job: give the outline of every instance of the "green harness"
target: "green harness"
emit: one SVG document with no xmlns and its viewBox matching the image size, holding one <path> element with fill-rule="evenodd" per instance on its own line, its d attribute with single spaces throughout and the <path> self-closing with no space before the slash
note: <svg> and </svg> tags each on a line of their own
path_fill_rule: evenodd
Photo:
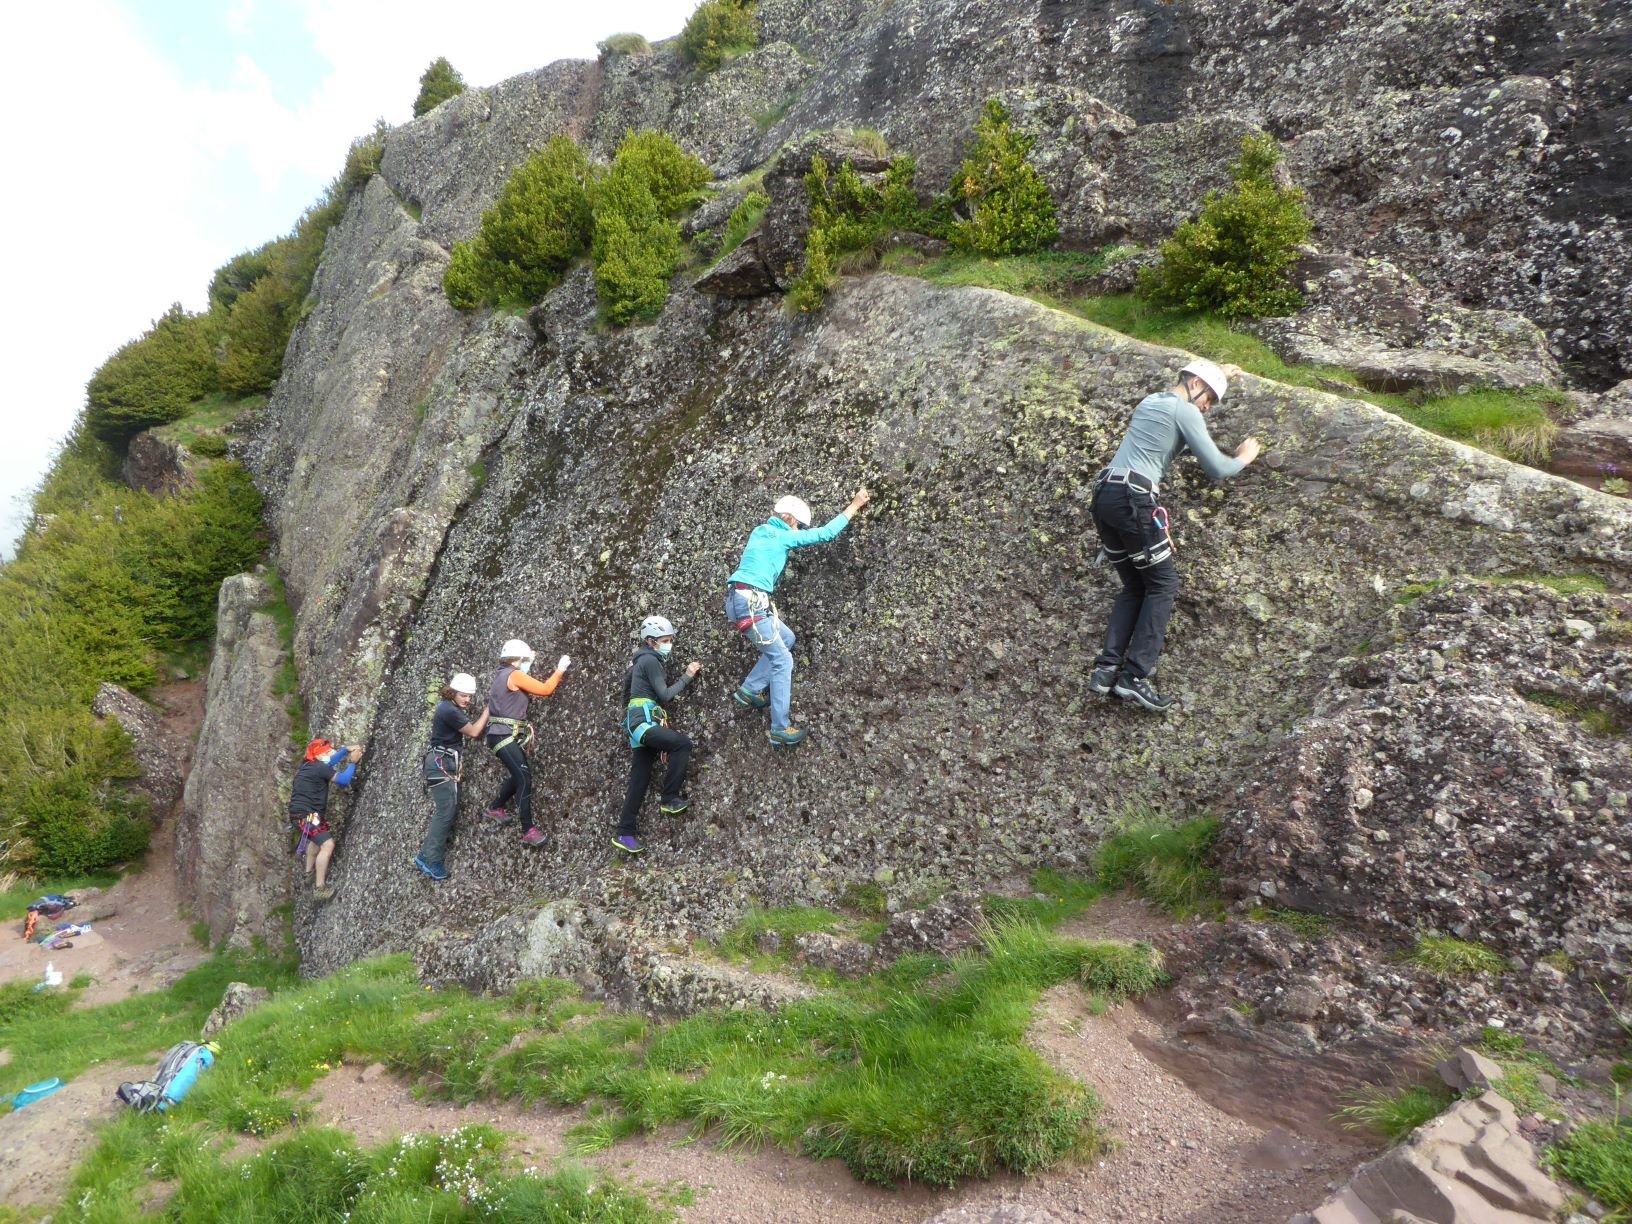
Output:
<svg viewBox="0 0 1632 1224">
<path fill-rule="evenodd" d="M 640 748 L 645 736 L 653 727 L 667 725 L 667 711 L 650 698 L 635 698 L 628 701 L 624 717 L 624 726 L 631 748 Z"/>
<path fill-rule="evenodd" d="M 525 719 L 513 719 L 501 717 L 491 717 L 489 723 L 497 723 L 509 727 L 511 731 L 509 736 L 490 748 L 496 754 L 504 748 L 519 741 L 524 749 L 529 746 L 533 739 L 533 728 Z"/>
</svg>

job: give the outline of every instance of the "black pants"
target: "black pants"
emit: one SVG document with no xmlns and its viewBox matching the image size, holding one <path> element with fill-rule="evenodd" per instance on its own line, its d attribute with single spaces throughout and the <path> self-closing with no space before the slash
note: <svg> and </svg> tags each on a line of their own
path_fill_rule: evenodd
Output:
<svg viewBox="0 0 1632 1224">
<path fill-rule="evenodd" d="M 496 750 L 496 755 L 509 773 L 490 808 L 502 808 L 514 797 L 522 833 L 534 827 L 532 812 L 532 783 L 527 754 L 517 742 Z M 503 740 L 489 739 L 490 748 Z"/>
<path fill-rule="evenodd" d="M 1127 485 L 1104 483 L 1096 492 L 1091 507 L 1098 535 L 1123 584 L 1112 609 L 1102 650 L 1095 666 L 1117 668 L 1135 678 L 1153 676 L 1180 583 L 1166 531 L 1153 518 L 1158 503 L 1154 494 Z"/>
<path fill-rule="evenodd" d="M 641 747 L 632 749 L 631 771 L 616 835 L 636 836 L 638 814 L 649 786 L 654 767 L 660 754 L 668 753 L 668 763 L 663 782 L 662 802 L 678 801 L 693 744 L 687 735 L 661 727 L 653 727 L 643 737 Z"/>
</svg>

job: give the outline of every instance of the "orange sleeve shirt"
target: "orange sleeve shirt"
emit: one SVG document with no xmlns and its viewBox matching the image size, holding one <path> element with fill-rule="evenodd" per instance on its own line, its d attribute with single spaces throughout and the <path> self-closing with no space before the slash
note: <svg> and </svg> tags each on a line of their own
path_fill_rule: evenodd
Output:
<svg viewBox="0 0 1632 1224">
<path fill-rule="evenodd" d="M 507 686 L 510 691 L 521 691 L 533 696 L 549 697 L 555 692 L 564 673 L 558 671 L 553 673 L 542 682 L 519 670 L 514 670 L 508 677 Z"/>
</svg>

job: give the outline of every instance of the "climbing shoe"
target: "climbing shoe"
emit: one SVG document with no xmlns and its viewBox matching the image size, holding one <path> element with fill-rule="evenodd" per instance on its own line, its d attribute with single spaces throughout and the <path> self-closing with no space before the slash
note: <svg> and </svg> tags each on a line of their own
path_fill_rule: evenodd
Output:
<svg viewBox="0 0 1632 1224">
<path fill-rule="evenodd" d="M 548 837 L 541 829 L 534 827 L 523 834 L 521 840 L 524 845 L 535 848 L 544 846 L 548 841 Z"/>
<path fill-rule="evenodd" d="M 433 881 L 441 882 L 449 878 L 449 874 L 441 864 L 427 863 L 419 854 L 413 858 L 413 864 Z"/>
<path fill-rule="evenodd" d="M 619 835 L 612 838 L 612 845 L 617 849 L 630 855 L 639 854 L 644 851 L 636 837 L 629 835 Z"/>
<path fill-rule="evenodd" d="M 489 808 L 484 811 L 485 818 L 490 822 L 496 825 L 502 825 L 510 823 L 514 815 L 503 808 Z"/>
<path fill-rule="evenodd" d="M 671 800 L 661 800 L 659 807 L 660 813 L 666 815 L 677 815 L 686 812 L 689 808 L 689 799 L 682 797 Z"/>
<path fill-rule="evenodd" d="M 1088 684 L 1089 690 L 1096 694 L 1105 695 L 1111 692 L 1117 676 L 1117 669 L 1113 667 L 1096 667 L 1091 674 Z"/>
<path fill-rule="evenodd" d="M 1146 709 L 1153 712 L 1164 713 L 1172 707 L 1173 701 L 1158 694 L 1147 678 L 1130 676 L 1123 674 L 1117 678 L 1113 690 L 1116 696 L 1133 700 Z"/>
<path fill-rule="evenodd" d="M 765 709 L 769 704 L 769 697 L 768 692 L 752 693 L 744 687 L 740 687 L 732 694 L 732 700 L 740 707 L 754 709 Z"/>
<path fill-rule="evenodd" d="M 335 894 L 335 890 L 330 886 L 325 885 L 323 886 L 314 886 L 312 894 L 314 900 L 321 903 L 331 900 Z"/>
<path fill-rule="evenodd" d="M 806 736 L 807 732 L 790 725 L 781 729 L 772 729 L 768 734 L 768 740 L 772 745 L 783 746 L 793 746 L 799 744 Z"/>
</svg>

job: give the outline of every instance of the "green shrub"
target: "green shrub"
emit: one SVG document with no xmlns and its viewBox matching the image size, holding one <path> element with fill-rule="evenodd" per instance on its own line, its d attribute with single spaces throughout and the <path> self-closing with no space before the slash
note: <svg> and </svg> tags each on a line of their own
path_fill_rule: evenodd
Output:
<svg viewBox="0 0 1632 1224">
<path fill-rule="evenodd" d="M 34 847 L 30 869 L 47 874 L 80 874 L 124 862 L 146 851 L 151 829 L 127 803 L 98 797 L 92 790 L 91 780 L 81 774 L 58 774 L 27 786 L 15 800 Z"/>
<path fill-rule="evenodd" d="M 483 218 L 476 236 L 455 245 L 443 284 L 451 305 L 464 310 L 479 305 L 528 306 L 542 298 L 559 280 L 562 273 L 590 242 L 592 219 L 589 190 L 594 180 L 593 167 L 570 136 L 556 135 L 513 174 Z"/>
<path fill-rule="evenodd" d="M 1350 1104 L 1338 1110 L 1335 1116 L 1348 1131 L 1373 1131 L 1390 1142 L 1399 1142 L 1417 1128 L 1436 1117 L 1454 1102 L 1454 1095 L 1441 1084 L 1432 1087 L 1416 1086 L 1403 1089 L 1394 1089 L 1373 1085 L 1350 1094 Z"/>
<path fill-rule="evenodd" d="M 621 144 L 610 169 L 594 193 L 592 250 L 598 291 L 607 320 L 616 325 L 654 318 L 662 309 L 681 250 L 679 227 L 669 214 L 694 200 L 696 192 L 708 179 L 708 170 L 700 160 L 684 152 L 671 138 L 657 131 L 630 132 Z"/>
<path fill-rule="evenodd" d="M 1271 136 L 1249 134 L 1242 139 L 1240 160 L 1229 169 L 1234 185 L 1228 192 L 1209 191 L 1198 217 L 1182 224 L 1160 249 L 1161 262 L 1140 274 L 1140 292 L 1154 302 L 1214 312 L 1226 318 L 1285 315 L 1301 306 L 1301 293 L 1287 281 L 1286 272 L 1297 257 L 1297 247 L 1308 239 L 1312 229 L 1301 188 L 1279 186 L 1274 173 L 1282 154 Z"/>
<path fill-rule="evenodd" d="M 1115 832 L 1104 841 L 1099 850 L 1098 877 L 1102 885 L 1113 888 L 1131 885 L 1157 903 L 1181 915 L 1213 912 L 1221 907 L 1216 892 L 1216 875 L 1206 863 L 1217 833 L 1218 821 L 1207 816 L 1178 825 L 1150 809 L 1134 807 L 1121 819 Z"/>
<path fill-rule="evenodd" d="M 652 54 L 652 49 L 647 39 L 638 33 L 618 33 L 610 36 L 597 45 L 597 49 L 603 57 L 618 55 L 645 56 Z"/>
<path fill-rule="evenodd" d="M 122 346 L 93 374 L 87 385 L 87 423 L 97 436 L 119 449 L 141 430 L 185 416 L 193 402 L 215 389 L 219 380 L 214 355 L 212 324 L 209 316 L 188 314 L 176 303 L 141 337 Z"/>
<path fill-rule="evenodd" d="M 283 357 L 299 302 L 289 281 L 278 271 L 261 278 L 246 292 L 238 296 L 227 314 L 222 334 L 222 356 L 218 368 L 221 388 L 237 396 L 269 391 L 280 375 Z"/>
<path fill-rule="evenodd" d="M 445 57 L 437 57 L 426 69 L 419 81 L 420 89 L 413 105 L 413 116 L 417 118 L 423 116 L 441 103 L 465 91 L 466 85 L 462 77 Z"/>
<path fill-rule="evenodd" d="M 728 59 L 754 48 L 758 42 L 757 6 L 755 0 L 703 0 L 688 20 L 680 36 L 680 51 L 682 59 L 707 74 L 715 71 Z"/>
<path fill-rule="evenodd" d="M 949 193 L 957 218 L 951 226 L 950 241 L 957 251 L 993 256 L 1012 255 L 1041 251 L 1058 237 L 1054 204 L 1046 184 L 1026 158 L 1036 139 L 1013 130 L 1009 110 L 996 98 L 987 101 L 965 158 L 954 175 Z"/>
<path fill-rule="evenodd" d="M 210 459 L 224 458 L 228 453 L 228 443 L 225 437 L 217 433 L 206 433 L 195 437 L 186 448 L 198 457 Z"/>
<path fill-rule="evenodd" d="M 913 158 L 904 155 L 892 160 L 881 184 L 875 186 L 864 181 L 849 160 L 832 173 L 825 159 L 815 156 L 804 180 L 809 204 L 809 220 L 804 263 L 790 286 L 787 299 L 792 310 L 807 311 L 818 308 L 837 279 L 843 256 L 867 249 L 892 230 L 933 231 L 934 219 L 920 206 L 915 189 L 916 164 Z"/>
</svg>

